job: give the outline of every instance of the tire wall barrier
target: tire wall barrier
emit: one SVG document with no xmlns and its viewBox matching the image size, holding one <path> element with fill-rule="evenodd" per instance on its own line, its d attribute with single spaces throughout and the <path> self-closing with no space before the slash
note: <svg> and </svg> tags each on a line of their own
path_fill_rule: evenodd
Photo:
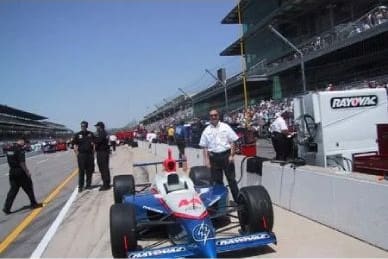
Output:
<svg viewBox="0 0 388 259">
<path fill-rule="evenodd" d="M 263 162 L 262 175 L 246 172 L 246 159 L 242 167 L 244 172 L 241 179 L 241 162 L 245 156 L 235 155 L 236 178 L 240 180 L 239 187 L 262 184 L 267 189 L 274 204 L 349 235 L 388 251 L 388 181 L 377 181 L 375 176 L 354 173 L 348 174 L 340 174 L 331 169 L 311 166 L 304 166 L 293 168 L 289 163 L 283 166 L 277 163 Z M 139 140 L 139 148 L 147 149 L 159 158 L 164 159 L 167 155 L 168 148 L 172 149 L 174 158 L 178 159 L 178 150 L 176 146 L 169 146 L 165 144 L 153 144 L 150 150 L 147 143 Z M 185 148 L 185 151 L 189 167 L 204 164 L 202 149 Z"/>
</svg>

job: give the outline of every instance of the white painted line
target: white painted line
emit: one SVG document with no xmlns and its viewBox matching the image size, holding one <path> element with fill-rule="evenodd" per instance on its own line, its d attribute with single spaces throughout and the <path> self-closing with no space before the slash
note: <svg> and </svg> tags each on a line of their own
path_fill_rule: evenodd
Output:
<svg viewBox="0 0 388 259">
<path fill-rule="evenodd" d="M 72 194 L 62 209 L 53 223 L 50 227 L 41 241 L 37 247 L 32 254 L 30 258 L 39 258 L 41 257 L 49 242 L 50 242 L 64 218 L 71 205 L 74 201 L 76 197 L 78 192 L 78 188 L 75 188 Z"/>
<path fill-rule="evenodd" d="M 48 161 L 48 159 L 43 159 L 45 160 L 41 160 L 36 163 L 38 164 Z"/>
</svg>

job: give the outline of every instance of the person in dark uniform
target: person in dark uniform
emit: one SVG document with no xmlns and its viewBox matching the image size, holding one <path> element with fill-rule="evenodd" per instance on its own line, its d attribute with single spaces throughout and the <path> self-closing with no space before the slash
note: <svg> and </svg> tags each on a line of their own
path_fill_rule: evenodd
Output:
<svg viewBox="0 0 388 259">
<path fill-rule="evenodd" d="M 36 200 L 33 189 L 33 184 L 31 179 L 31 175 L 26 165 L 25 158 L 25 150 L 24 152 L 25 140 L 21 138 L 13 145 L 6 149 L 7 162 L 10 168 L 9 174 L 10 188 L 2 211 L 6 214 L 10 214 L 12 205 L 15 198 L 18 193 L 20 186 L 28 196 L 30 200 L 32 210 L 33 209 L 42 207 L 42 203 L 38 203 Z"/>
<path fill-rule="evenodd" d="M 84 190 L 84 186 L 85 176 L 86 174 L 86 189 L 91 189 L 92 175 L 94 171 L 94 149 L 93 145 L 94 135 L 93 133 L 87 130 L 89 124 L 85 121 L 81 121 L 81 131 L 75 134 L 73 138 L 74 150 L 77 156 L 78 165 L 79 169 L 79 176 L 78 191 L 81 192 Z"/>
<path fill-rule="evenodd" d="M 105 126 L 103 122 L 99 121 L 95 126 L 97 130 L 95 136 L 94 140 L 96 155 L 97 153 L 97 162 L 103 183 L 104 184 L 100 187 L 99 191 L 103 191 L 111 189 L 110 188 L 110 181 L 109 158 L 109 154 L 110 152 L 108 136 L 105 130 Z"/>
</svg>

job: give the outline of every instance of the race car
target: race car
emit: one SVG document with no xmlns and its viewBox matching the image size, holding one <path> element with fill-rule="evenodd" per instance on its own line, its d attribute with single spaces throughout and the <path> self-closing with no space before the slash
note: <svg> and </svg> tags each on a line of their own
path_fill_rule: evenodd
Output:
<svg viewBox="0 0 388 259">
<path fill-rule="evenodd" d="M 134 175 L 116 175 L 113 180 L 114 203 L 110 209 L 110 234 L 112 255 L 116 258 L 160 258 L 193 257 L 215 258 L 221 253 L 263 246 L 277 243 L 276 236 L 272 231 L 273 225 L 273 210 L 271 200 L 267 191 L 263 186 L 249 186 L 241 188 L 237 203 L 229 206 L 227 187 L 219 184 L 211 185 L 209 168 L 202 166 L 191 167 L 189 176 L 176 172 L 176 163 L 169 150 L 167 159 L 162 162 L 138 163 L 133 166 L 163 165 L 164 170 L 156 173 L 154 182 L 135 185 Z M 215 220 L 224 217 L 230 217 L 239 218 L 234 227 L 240 227 L 239 234 L 219 238 L 220 230 L 216 228 Z M 138 240 L 155 233 L 162 228 L 165 238 L 173 244 L 161 247 L 157 244 L 146 247 L 138 247 Z"/>
</svg>

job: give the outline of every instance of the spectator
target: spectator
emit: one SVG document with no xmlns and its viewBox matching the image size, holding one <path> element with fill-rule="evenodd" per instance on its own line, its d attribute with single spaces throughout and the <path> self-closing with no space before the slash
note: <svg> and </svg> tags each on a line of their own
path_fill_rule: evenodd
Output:
<svg viewBox="0 0 388 259">
<path fill-rule="evenodd" d="M 289 150 L 287 136 L 289 134 L 287 125 L 283 117 L 284 113 L 277 112 L 275 116 L 275 121 L 271 124 L 270 128 L 272 136 L 272 138 L 271 136 L 273 146 L 276 153 L 276 155 L 275 159 L 278 160 L 286 161 Z"/>
<path fill-rule="evenodd" d="M 152 131 L 148 133 L 147 132 L 146 139 L 149 143 L 149 144 L 148 148 L 150 149 L 152 145 L 152 143 L 156 143 L 157 137 L 156 133 L 153 131 Z"/>
<path fill-rule="evenodd" d="M 185 154 L 186 140 L 188 136 L 188 133 L 184 124 L 185 124 L 183 120 L 181 120 L 175 128 L 175 142 L 178 148 L 179 154 L 179 160 L 186 159 Z M 179 165 L 180 168 L 181 166 L 182 168 L 183 164 L 180 160 Z"/>
<path fill-rule="evenodd" d="M 113 134 L 109 136 L 110 145 L 112 146 L 112 150 L 115 151 L 116 149 L 117 139 L 116 135 Z"/>
<path fill-rule="evenodd" d="M 170 126 L 167 130 L 167 139 L 168 145 L 173 145 L 174 143 L 174 138 L 175 130 L 173 126 L 174 125 L 170 125 Z"/>
</svg>

